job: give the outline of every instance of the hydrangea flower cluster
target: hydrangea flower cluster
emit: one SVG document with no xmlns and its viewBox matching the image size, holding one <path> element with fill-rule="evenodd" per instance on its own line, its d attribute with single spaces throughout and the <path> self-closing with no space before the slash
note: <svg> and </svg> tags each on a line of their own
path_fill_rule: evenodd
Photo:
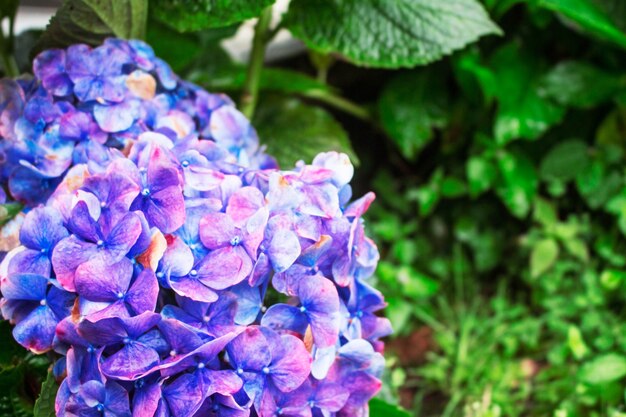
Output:
<svg viewBox="0 0 626 417">
<path fill-rule="evenodd" d="M 178 80 L 144 43 L 109 40 L 98 50 L 79 45 L 64 51 L 46 51 L 35 60 L 35 79 L 27 95 L 21 82 L 5 82 L 4 99 L 15 93 L 2 109 L 2 134 L 20 132 L 5 144 L 11 194 L 33 205 L 44 198 L 25 199 L 23 180 L 51 181 L 51 195 L 26 213 L 19 235 L 20 246 L 10 251 L 0 265 L 0 307 L 3 317 L 15 324 L 13 335 L 18 342 L 35 353 L 51 351 L 60 355 L 53 370 L 63 380 L 56 398 L 56 416 L 158 417 L 245 416 L 351 417 L 368 415 L 367 402 L 378 392 L 384 364 L 382 337 L 391 333 L 390 321 L 376 315 L 385 305 L 382 295 L 367 283 L 379 258 L 375 244 L 365 235 L 362 217 L 375 197 L 370 193 L 350 204 L 353 168 L 346 155 L 333 152 L 318 155 L 310 165 L 299 163 L 290 171 L 278 170 L 260 150 L 253 130 L 226 98 L 214 96 Z M 156 82 L 156 94 L 149 99 L 134 96 L 131 79 L 149 77 Z M 99 60 L 121 60 L 121 70 L 106 62 L 95 76 L 87 69 L 76 70 L 81 55 L 86 69 Z M 37 163 L 20 153 L 24 141 L 44 153 L 45 163 Z M 71 158 L 54 177 L 40 176 L 65 157 L 68 140 Z M 66 139 L 60 132 L 70 126 L 83 133 L 79 140 Z M 20 137 L 22 129 L 40 128 L 44 130 L 32 139 Z M 121 121 L 130 109 L 139 109 L 132 122 Z M 29 111 L 40 116 L 48 111 L 54 114 L 34 123 Z M 44 98 L 35 110 L 26 110 L 35 97 Z M 66 123 L 68 113 L 89 123 Z M 60 103 L 70 103 L 73 109 L 62 114 Z M 169 79 L 182 87 L 167 91 Z"/>
<path fill-rule="evenodd" d="M 54 49 L 45 51 L 35 58 L 33 66 L 34 79 L 0 80 L 0 137 L 4 139 L 0 143 L 0 182 L 8 186 L 9 196 L 0 196 L 0 204 L 6 198 L 23 203 L 31 207 L 45 202 L 71 166 L 82 163 L 103 164 L 121 152 L 125 152 L 142 132 L 155 131 L 177 139 L 191 138 L 210 139 L 215 146 L 211 158 L 223 158 L 246 167 L 270 167 L 276 164 L 260 150 L 257 136 L 250 124 L 225 95 L 210 94 L 195 85 L 183 81 L 176 76 L 165 62 L 155 56 L 151 48 L 141 41 L 109 39 L 100 46 L 93 49 L 85 45 L 73 45 L 66 50 Z"/>
</svg>

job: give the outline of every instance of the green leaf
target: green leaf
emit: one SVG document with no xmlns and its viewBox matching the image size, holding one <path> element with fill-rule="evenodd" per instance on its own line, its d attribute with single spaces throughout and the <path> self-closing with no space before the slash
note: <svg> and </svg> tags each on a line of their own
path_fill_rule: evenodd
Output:
<svg viewBox="0 0 626 417">
<path fill-rule="evenodd" d="M 588 204 L 590 208 L 595 209 L 600 207 L 617 193 L 619 192 L 623 184 L 623 178 L 618 172 L 614 171 L 607 172 L 607 166 L 601 161 L 595 160 L 576 176 L 576 185 L 579 192 Z"/>
<path fill-rule="evenodd" d="M 45 380 L 42 384 L 41 390 L 39 396 L 34 405 L 34 417 L 55 417 L 55 400 L 58 387 L 52 372 L 49 372 Z"/>
<path fill-rule="evenodd" d="M 475 0 L 452 0 L 442 1 L 420 0 L 398 0 L 392 1 L 370 0 L 337 0 L 321 2 L 317 0 L 292 0 L 284 22 L 295 37 L 302 39 L 309 48 L 324 53 L 336 52 L 358 65 L 388 68 L 410 67 L 427 64 L 466 46 L 484 35 L 501 33 L 499 29 L 489 18 L 481 4 Z"/>
<path fill-rule="evenodd" d="M 496 192 L 512 214 L 519 218 L 523 218 L 527 216 L 529 212 L 537 191 L 538 183 L 537 175 L 534 167 L 531 161 L 525 155 L 518 153 L 507 153 L 502 154 L 497 161 L 502 178 L 502 183 L 498 185 Z"/>
<path fill-rule="evenodd" d="M 574 238 L 566 239 L 561 241 L 566 250 L 573 256 L 577 258 L 583 262 L 587 262 L 589 259 L 589 251 L 586 244 L 582 239 Z"/>
<path fill-rule="evenodd" d="M 44 49 L 59 47 L 64 47 L 77 43 L 85 43 L 98 46 L 106 37 L 114 36 L 122 38 L 130 38 L 141 39 L 145 36 L 147 16 L 148 0 L 64 0 L 62 5 L 51 19 L 36 49 L 40 51 Z"/>
<path fill-rule="evenodd" d="M 262 10 L 273 4 L 275 0 L 152 0 L 150 7 L 151 14 L 163 23 L 181 32 L 197 31 L 203 29 L 227 26 L 258 16 Z"/>
<path fill-rule="evenodd" d="M 626 376 L 626 356 L 615 353 L 608 353 L 597 357 L 591 361 L 583 365 L 580 371 L 579 377 L 581 381 L 593 385 L 598 385 L 620 380 Z"/>
<path fill-rule="evenodd" d="M 574 179 L 581 171 L 585 170 L 589 162 L 588 147 L 582 140 L 568 140 L 559 143 L 550 149 L 541 162 L 540 169 L 540 175 L 543 180 L 557 180 L 565 182 Z"/>
<path fill-rule="evenodd" d="M 609 15 L 591 0 L 539 0 L 538 5 L 561 14 L 577 24 L 581 28 L 585 31 L 605 40 L 610 41 L 626 49 L 626 34 L 614 23 Z"/>
<path fill-rule="evenodd" d="M 542 198 L 537 198 L 535 201 L 533 215 L 534 220 L 535 220 L 544 226 L 549 227 L 553 225 L 558 222 L 558 217 L 555 209 L 552 203 Z"/>
<path fill-rule="evenodd" d="M 472 48 L 467 51 L 457 55 L 453 59 L 456 80 L 465 91 L 466 96 L 471 99 L 478 93 L 477 88 L 481 91 L 485 101 L 489 101 L 496 97 L 496 93 L 499 86 L 495 75 L 492 70 L 483 63 L 481 56 L 477 48 Z"/>
<path fill-rule="evenodd" d="M 603 287 L 608 290 L 615 290 L 621 286 L 623 282 L 626 282 L 626 272 L 621 270 L 611 269 L 606 269 L 601 273 L 600 277 L 600 281 Z"/>
<path fill-rule="evenodd" d="M 444 128 L 448 122 L 448 89 L 444 82 L 444 79 L 431 71 L 421 71 L 402 74 L 391 80 L 382 91 L 378 104 L 380 120 L 384 129 L 406 158 L 413 159 L 418 155 L 420 150 L 432 140 L 434 135 L 433 128 Z"/>
<path fill-rule="evenodd" d="M 466 172 L 469 188 L 469 192 L 472 197 L 475 197 L 490 189 L 497 178 L 498 174 L 495 165 L 488 159 L 482 156 L 474 156 L 467 160 L 466 168 Z"/>
<path fill-rule="evenodd" d="M 530 260 L 530 268 L 531 276 L 534 278 L 538 277 L 552 267 L 558 256 L 559 252 L 559 248 L 557 242 L 551 238 L 547 238 L 539 241 L 535 244 L 532 250 Z"/>
<path fill-rule="evenodd" d="M 317 93 L 330 92 L 334 92 L 330 86 L 302 73 L 291 70 L 280 68 L 263 68 L 259 84 L 259 88 L 264 91 L 276 92 L 284 94 L 293 94 L 307 96 L 313 96 Z M 203 72 L 197 71 L 191 75 L 190 80 L 200 84 L 214 91 L 230 91 L 241 90 L 245 84 L 247 68 L 243 66 L 234 66 L 224 71 L 222 71 L 212 76 Z"/>
<path fill-rule="evenodd" d="M 494 130 L 496 140 L 500 145 L 520 138 L 534 140 L 544 133 L 547 129 L 561 120 L 564 114 L 564 109 L 538 94 L 538 83 L 543 73 L 541 62 L 535 56 L 531 56 L 528 51 L 522 50 L 513 42 L 499 49 L 492 57 L 491 65 L 497 77 L 497 86 L 496 93 L 499 103 Z"/>
<path fill-rule="evenodd" d="M 175 72 L 180 72 L 196 60 L 200 53 L 206 53 L 201 47 L 199 38 L 194 34 L 182 34 L 156 21 L 151 21 L 148 27 L 146 38 L 147 43 L 151 45 L 156 55 L 168 63 Z"/>
<path fill-rule="evenodd" d="M 607 116 L 601 123 L 596 132 L 596 143 L 604 145 L 615 145 L 621 147 L 622 150 L 626 150 L 626 108 L 622 107 L 618 107 Z"/>
<path fill-rule="evenodd" d="M 4 225 L 14 218 L 17 214 L 21 212 L 23 205 L 19 203 L 8 203 L 6 204 L 0 204 L 0 227 Z"/>
<path fill-rule="evenodd" d="M 561 105 L 583 108 L 589 108 L 610 100 L 624 84 L 619 77 L 601 70 L 586 63 L 575 61 L 567 61 L 561 63 L 552 69 L 543 79 L 539 88 L 539 93 L 543 96 L 553 100 Z"/>
<path fill-rule="evenodd" d="M 585 342 L 583 337 L 579 328 L 575 326 L 570 326 L 568 330 L 568 345 L 574 356 L 578 360 L 582 359 L 589 353 L 589 349 Z"/>
<path fill-rule="evenodd" d="M 442 197 L 453 198 L 463 196 L 467 192 L 467 188 L 465 183 L 460 179 L 453 177 L 444 177 L 440 185 L 440 189 Z"/>
<path fill-rule="evenodd" d="M 410 417 L 410 414 L 406 411 L 398 406 L 387 403 L 380 399 L 375 398 L 370 401 L 369 406 L 370 417 Z"/>
<path fill-rule="evenodd" d="M 439 201 L 440 197 L 439 190 L 431 185 L 426 185 L 428 186 L 421 187 L 413 191 L 409 197 L 412 197 L 418 201 L 419 207 L 419 212 L 421 216 L 425 217 L 432 213 L 436 206 Z"/>
<path fill-rule="evenodd" d="M 408 265 L 404 265 L 396 268 L 394 276 L 394 279 L 400 284 L 404 294 L 409 297 L 417 299 L 423 299 L 436 294 L 439 288 L 439 283 L 431 278 L 425 275 Z"/>
<path fill-rule="evenodd" d="M 327 112 L 322 108 L 306 105 L 297 99 L 278 99 L 274 98 L 260 103 L 254 122 L 262 143 L 267 146 L 268 153 L 276 157 L 282 167 L 289 167 L 299 160 L 310 162 L 318 152 L 336 151 L 348 154 L 354 164 L 358 164 L 358 159 L 352 148 L 347 134 L 338 122 Z"/>
</svg>

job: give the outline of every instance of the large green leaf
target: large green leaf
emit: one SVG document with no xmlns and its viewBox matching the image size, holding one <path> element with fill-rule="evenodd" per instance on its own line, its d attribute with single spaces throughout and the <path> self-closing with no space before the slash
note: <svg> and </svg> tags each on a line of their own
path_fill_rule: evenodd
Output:
<svg viewBox="0 0 626 417">
<path fill-rule="evenodd" d="M 386 132 L 396 144 L 406 158 L 413 159 L 425 145 L 431 141 L 434 135 L 433 129 L 444 127 L 448 120 L 448 112 L 447 87 L 444 83 L 442 77 L 438 77 L 430 71 L 425 72 L 412 72 L 399 75 L 386 85 L 380 97 L 379 104 L 379 113 L 381 122 Z"/>
<path fill-rule="evenodd" d="M 76 43 L 86 43 L 94 45 L 101 43 L 104 38 L 111 36 L 123 38 L 135 38 L 140 39 L 145 36 L 148 4 L 148 0 L 64 0 L 62 5 L 50 21 L 37 48 L 39 50 L 55 47 L 64 47 Z"/>
<path fill-rule="evenodd" d="M 409 413 L 396 405 L 392 405 L 378 398 L 374 398 L 369 402 L 370 416 L 373 417 L 410 417 Z"/>
<path fill-rule="evenodd" d="M 588 147 L 582 140 L 568 140 L 555 145 L 545 156 L 541 162 L 540 169 L 540 174 L 543 179 L 550 180 L 568 181 L 573 179 L 581 172 L 586 169 L 589 162 Z"/>
<path fill-rule="evenodd" d="M 623 0 L 611 0 L 616 6 L 611 6 L 607 0 L 539 0 L 538 3 L 541 6 L 559 13 L 577 24 L 584 30 L 602 39 L 607 40 L 626 48 L 626 34 L 615 23 L 607 12 L 612 12 L 615 7 L 624 7 L 618 5 L 618 1 L 623 3 Z"/>
<path fill-rule="evenodd" d="M 608 353 L 594 359 L 590 362 L 584 364 L 580 372 L 579 376 L 582 381 L 594 385 L 603 384 L 619 380 L 626 377 L 626 356 L 615 353 Z"/>
<path fill-rule="evenodd" d="M 443 1 L 421 0 L 329 0 L 321 2 L 317 0 L 292 0 L 284 23 L 295 36 L 301 39 L 312 49 L 325 53 L 337 52 L 358 65 L 389 68 L 408 67 L 429 63 L 464 47 L 484 35 L 500 33 L 499 29 L 489 18 L 481 4 L 475 0 L 449 0 Z"/>
<path fill-rule="evenodd" d="M 41 390 L 39 396 L 34 405 L 34 417 L 55 417 L 55 400 L 58 387 L 53 374 L 49 372 L 45 380 L 42 384 Z"/>
<path fill-rule="evenodd" d="M 578 173 L 576 177 L 576 185 L 579 192 L 585 200 L 590 208 L 595 209 L 599 208 L 618 192 L 623 186 L 623 175 L 614 170 L 610 170 L 602 161 L 596 160 L 590 163 L 586 168 Z"/>
<path fill-rule="evenodd" d="M 348 136 L 341 126 L 331 115 L 321 108 L 307 105 L 296 99 L 281 99 L 273 98 L 261 102 L 256 113 L 254 123 L 263 144 L 267 146 L 268 153 L 276 157 L 282 167 L 288 168 L 300 159 L 310 163 L 314 156 L 321 152 L 334 151 L 343 152 L 349 155 L 353 163 L 359 163 L 356 155 L 352 149 Z"/>
<path fill-rule="evenodd" d="M 154 50 L 156 55 L 167 62 L 177 74 L 187 67 L 197 59 L 201 52 L 205 52 L 201 48 L 200 41 L 196 34 L 182 34 L 156 21 L 151 20 L 146 35 L 146 41 L 151 45 Z"/>
<path fill-rule="evenodd" d="M 538 94 L 538 82 L 543 72 L 541 62 L 535 57 L 529 55 L 527 51 L 521 50 L 515 43 L 510 43 L 496 52 L 492 58 L 492 66 L 497 78 L 498 87 L 496 93 L 499 103 L 494 130 L 495 137 L 497 142 L 503 144 L 518 138 L 531 139 L 536 139 L 551 126 L 560 121 L 564 114 L 564 109 Z"/>
<path fill-rule="evenodd" d="M 259 15 L 263 9 L 273 4 L 275 0 L 151 0 L 150 11 L 155 18 L 181 32 L 196 31 L 209 28 L 228 26 Z"/>
<path fill-rule="evenodd" d="M 601 70 L 583 62 L 573 61 L 567 61 L 561 63 L 551 70 L 542 81 L 539 90 L 540 94 L 553 100 L 562 105 L 586 108 L 595 106 L 612 98 L 622 88 L 626 85 L 623 80 L 619 77 Z"/>
</svg>

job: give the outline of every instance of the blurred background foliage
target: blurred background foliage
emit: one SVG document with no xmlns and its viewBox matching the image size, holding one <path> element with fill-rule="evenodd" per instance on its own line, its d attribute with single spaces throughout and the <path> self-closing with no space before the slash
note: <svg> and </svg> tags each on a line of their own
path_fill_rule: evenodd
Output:
<svg viewBox="0 0 626 417">
<path fill-rule="evenodd" d="M 369 230 L 379 245 L 381 260 L 375 279 L 389 302 L 386 313 L 397 331 L 388 346 L 389 369 L 381 397 L 385 402 L 372 403 L 372 417 L 404 415 L 397 403 L 416 416 L 497 417 L 501 416 L 626 417 L 626 4 L 625 0 L 296 0 L 278 23 L 270 19 L 271 0 L 210 1 L 148 0 L 66 0 L 46 31 L 2 37 L 5 74 L 14 63 L 22 71 L 30 70 L 26 51 L 81 41 L 96 43 L 104 36 L 143 36 L 178 73 L 213 91 L 227 91 L 253 120 L 263 142 L 285 167 L 329 148 L 348 152 L 358 165 L 355 196 L 373 188 L 379 198 L 367 217 Z M 46 361 L 26 355 L 8 343 L 7 323 L 3 323 L 0 356 L 0 415 L 27 416 L 45 375 Z M 241 21 L 259 15 L 248 65 L 237 63 L 224 51 L 221 41 L 234 35 Z M 300 53 L 264 65 L 265 45 L 283 28 L 304 43 Z M 11 19 L 11 9 L 3 2 L 0 16 Z M 46 407 L 41 404 L 34 414 L 42 417 Z"/>
</svg>

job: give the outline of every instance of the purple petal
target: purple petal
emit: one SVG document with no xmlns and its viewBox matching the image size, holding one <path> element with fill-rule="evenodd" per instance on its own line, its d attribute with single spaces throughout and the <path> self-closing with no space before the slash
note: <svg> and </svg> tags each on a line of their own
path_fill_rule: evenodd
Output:
<svg viewBox="0 0 626 417">
<path fill-rule="evenodd" d="M 20 231 L 20 239 L 23 245 L 31 249 L 50 250 L 62 239 L 69 235 L 63 224 L 63 219 L 60 213 L 52 207 L 41 207 L 34 209 L 26 215 L 24 222 Z"/>
<path fill-rule="evenodd" d="M 316 345 L 321 348 L 331 346 L 335 344 L 338 337 L 340 324 L 339 317 L 339 297 L 335 285 L 329 280 L 320 276 L 313 276 L 299 281 L 298 294 L 311 324 L 312 333 Z"/>
<path fill-rule="evenodd" d="M 308 326 L 308 317 L 297 307 L 284 304 L 275 304 L 269 308 L 263 316 L 261 323 L 262 326 L 267 327 L 279 332 L 285 331 L 289 331 L 304 335 Z"/>
<path fill-rule="evenodd" d="M 122 320 L 116 317 L 102 319 L 96 322 L 92 322 L 87 319 L 80 322 L 78 326 L 78 333 L 87 341 L 95 345 L 103 346 L 118 343 L 128 336 L 126 329 Z"/>
<path fill-rule="evenodd" d="M 243 382 L 239 376 L 232 370 L 220 370 L 218 371 L 210 370 L 201 373 L 202 378 L 203 388 L 206 395 L 212 395 L 216 393 L 223 395 L 231 395 L 240 391 L 243 385 Z"/>
<path fill-rule="evenodd" d="M 83 297 L 89 300 L 99 302 L 114 302 L 124 297 L 129 287 L 133 272 L 133 265 L 129 259 L 124 258 L 118 263 L 112 264 L 99 258 L 95 258 L 82 264 L 76 269 L 75 282 L 76 291 Z"/>
<path fill-rule="evenodd" d="M 267 253 L 273 267 L 276 272 L 283 272 L 293 264 L 300 254 L 301 249 L 298 237 L 292 232 L 288 230 L 278 230 L 271 239 Z"/>
<path fill-rule="evenodd" d="M 79 392 L 84 402 L 90 407 L 95 407 L 99 404 L 102 404 L 106 402 L 106 392 L 105 385 L 98 381 L 88 381 L 80 387 Z"/>
<path fill-rule="evenodd" d="M 259 286 L 263 283 L 268 279 L 271 272 L 271 267 L 269 259 L 265 253 L 260 253 L 257 260 L 254 266 L 249 281 L 249 285 L 253 287 Z"/>
<path fill-rule="evenodd" d="M 262 300 L 259 288 L 250 287 L 246 282 L 242 282 L 242 283 L 230 289 L 235 296 L 236 315 L 234 317 L 235 322 L 240 325 L 248 325 L 254 323 L 262 308 L 263 301 Z"/>
<path fill-rule="evenodd" d="M 229 358 L 235 368 L 240 368 L 247 371 L 260 371 L 271 362 L 272 358 L 267 340 L 258 327 L 249 327 L 230 343 L 227 348 Z"/>
<path fill-rule="evenodd" d="M 142 226 L 141 221 L 138 215 L 134 213 L 129 213 L 124 216 L 108 235 L 106 241 L 105 246 L 107 251 L 114 260 L 119 260 L 126 256 L 141 234 L 142 230 Z"/>
<path fill-rule="evenodd" d="M 164 386 L 163 391 L 163 396 L 168 405 L 172 416 L 181 417 L 191 417 L 199 409 L 204 398 L 201 385 L 198 382 L 197 376 L 193 374 L 184 374 L 176 379 L 173 383 Z"/>
<path fill-rule="evenodd" d="M 81 238 L 94 243 L 101 239 L 99 226 L 91 214 L 90 209 L 90 201 L 86 200 L 79 200 L 76 204 L 72 211 L 68 226 L 71 232 Z"/>
<path fill-rule="evenodd" d="M 159 292 L 159 284 L 153 271 L 149 269 L 145 269 L 139 273 L 139 274 L 126 295 L 125 301 L 129 306 L 134 314 L 140 314 L 148 311 L 153 312 L 156 307 L 157 299 Z"/>
<path fill-rule="evenodd" d="M 25 318 L 18 323 L 13 330 L 13 336 L 18 343 L 35 353 L 40 354 L 45 352 L 51 349 L 55 333 L 55 330 L 58 320 L 50 309 L 46 306 L 40 306 L 35 309 Z"/>
<path fill-rule="evenodd" d="M 284 353 L 282 356 L 272 358 L 272 364 L 270 367 L 270 372 L 272 380 L 278 389 L 284 392 L 289 392 L 299 387 L 306 379 L 310 373 L 311 357 L 304 344 L 301 340 L 294 336 L 290 335 L 281 335 L 281 348 Z"/>
<path fill-rule="evenodd" d="M 69 291 L 75 291 L 75 287 L 74 280 L 76 268 L 83 263 L 96 257 L 101 256 L 95 244 L 83 241 L 73 235 L 58 243 L 53 252 L 52 257 L 52 265 L 57 279 L 62 286 Z"/>
<path fill-rule="evenodd" d="M 220 248 L 211 252 L 201 261 L 197 268 L 198 278 L 202 283 L 211 288 L 219 290 L 228 288 L 244 280 L 252 272 L 252 262 L 244 249 L 240 246 Z"/>
<path fill-rule="evenodd" d="M 321 409 L 332 412 L 337 412 L 344 406 L 350 395 L 350 392 L 344 387 L 338 384 L 329 382 L 321 382 L 317 387 L 315 394 L 315 406 Z"/>
<path fill-rule="evenodd" d="M 106 391 L 105 414 L 106 417 L 131 417 L 128 392 L 120 385 L 112 381 L 108 381 L 106 384 Z"/>
<path fill-rule="evenodd" d="M 129 342 L 122 349 L 105 359 L 102 365 L 102 372 L 107 376 L 123 380 L 136 380 L 145 373 L 151 370 L 159 361 L 159 355 L 155 350 L 140 343 L 134 342 Z"/>
<path fill-rule="evenodd" d="M 201 218 L 199 228 L 200 238 L 205 247 L 209 249 L 216 249 L 230 245 L 233 238 L 240 236 L 240 232 L 236 227 L 231 218 L 226 213 L 211 213 Z"/>
<path fill-rule="evenodd" d="M 144 312 L 144 313 L 124 320 L 124 326 L 126 327 L 128 334 L 131 338 L 137 338 L 145 333 L 149 330 L 154 327 L 159 323 L 161 319 L 161 315 L 151 312 Z"/>
<path fill-rule="evenodd" d="M 197 279 L 191 278 L 186 276 L 184 277 L 171 277 L 168 282 L 172 289 L 178 294 L 189 298 L 196 301 L 207 302 L 213 302 L 217 300 L 218 296 L 214 291 L 207 287 Z"/>
<path fill-rule="evenodd" d="M 139 389 L 135 390 L 133 398 L 132 410 L 133 412 L 132 417 L 154 417 L 161 398 L 161 383 L 152 383 L 150 384 L 146 384 Z"/>
<path fill-rule="evenodd" d="M 241 228 L 249 218 L 253 216 L 260 208 L 264 206 L 264 196 L 259 189 L 252 187 L 243 187 L 235 192 L 230 198 L 226 209 L 226 213 L 233 221 L 236 226 Z"/>
<path fill-rule="evenodd" d="M 105 132 L 113 133 L 125 131 L 130 128 L 139 116 L 139 109 L 136 101 L 128 100 L 121 103 L 112 105 L 104 105 L 96 104 L 94 107 L 94 117 L 99 127 Z"/>
<path fill-rule="evenodd" d="M 29 273 L 23 274 L 10 274 L 6 279 L 1 281 L 0 289 L 5 299 L 12 300 L 27 300 L 38 301 L 45 300 L 46 296 L 46 292 L 49 284 L 49 279 L 43 276 Z"/>
<path fill-rule="evenodd" d="M 379 391 L 382 385 L 381 381 L 366 372 L 354 372 L 341 380 L 341 385 L 352 393 L 351 394 L 348 400 L 347 405 L 351 407 L 360 407 L 366 405 L 369 400 Z"/>
<path fill-rule="evenodd" d="M 165 339 L 168 343 L 172 351 L 177 354 L 185 354 L 193 350 L 202 345 L 202 341 L 195 331 L 191 330 L 192 328 L 173 318 L 163 318 L 159 324 L 159 328 Z"/>
<path fill-rule="evenodd" d="M 186 276 L 190 272 L 194 265 L 194 257 L 191 250 L 180 237 L 171 235 L 166 237 L 168 245 L 162 259 L 162 269 L 166 273 L 176 277 Z"/>
<path fill-rule="evenodd" d="M 194 350 L 182 356 L 178 361 L 162 366 L 161 365 L 163 375 L 170 375 L 181 372 L 184 369 L 196 367 L 200 363 L 207 365 L 217 357 L 219 353 L 223 351 L 226 346 L 237 336 L 237 332 L 233 332 L 204 343 Z"/>
</svg>

